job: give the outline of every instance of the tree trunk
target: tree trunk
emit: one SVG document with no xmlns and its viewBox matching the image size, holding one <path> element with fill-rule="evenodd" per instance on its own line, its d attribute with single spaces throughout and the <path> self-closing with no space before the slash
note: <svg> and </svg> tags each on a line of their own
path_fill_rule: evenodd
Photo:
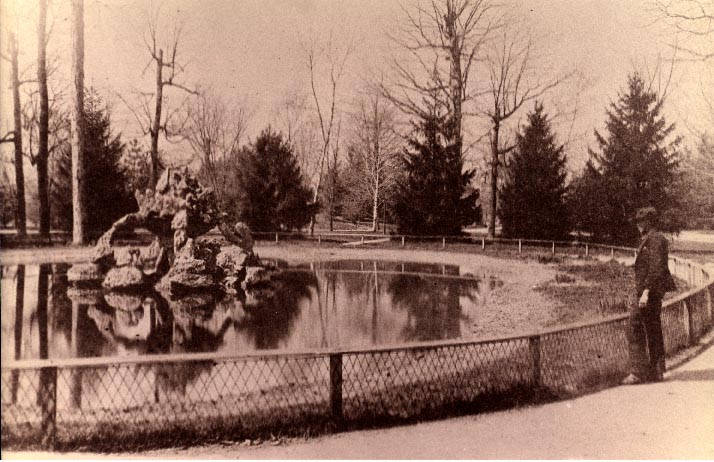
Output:
<svg viewBox="0 0 714 462">
<path fill-rule="evenodd" d="M 372 227 L 372 232 L 376 232 L 378 229 L 379 216 L 378 215 L 378 202 L 379 180 L 377 177 L 375 184 L 374 192 L 373 197 L 373 204 Z"/>
<path fill-rule="evenodd" d="M 333 170 L 331 174 L 331 179 L 330 194 L 328 211 L 329 219 L 329 229 L 331 233 L 334 229 L 334 209 L 336 190 L 336 172 Z"/>
<path fill-rule="evenodd" d="M 498 145 L 500 125 L 498 121 L 494 121 L 491 151 L 491 156 L 490 191 L 490 203 L 491 209 L 488 226 L 488 236 L 492 238 L 495 237 L 495 231 L 497 207 L 497 187 L 499 159 L 498 156 Z"/>
<path fill-rule="evenodd" d="M 324 165 L 324 161 L 327 154 L 327 150 L 329 146 L 329 139 L 324 148 L 320 163 L 318 175 L 318 181 L 316 186 L 314 190 L 313 198 L 313 202 L 316 203 L 318 199 L 319 195 L 319 190 L 321 186 L 322 180 L 322 174 Z M 314 229 L 316 218 L 316 210 L 312 216 L 310 222 L 310 236 L 314 236 Z"/>
<path fill-rule="evenodd" d="M 451 41 L 450 46 L 450 81 L 449 83 L 453 114 L 453 124 L 452 143 L 458 143 L 459 156 L 461 153 L 462 105 L 463 90 L 461 62 L 461 52 L 460 37 L 457 33 L 456 14 L 453 4 L 449 3 L 447 7 L 449 17 L 447 20 L 448 35 Z"/>
<path fill-rule="evenodd" d="M 39 229 L 41 237 L 49 239 L 50 235 L 50 212 L 48 170 L 48 152 L 49 108 L 46 63 L 46 34 L 47 0 L 39 0 L 38 39 L 38 56 L 37 73 L 40 101 L 39 130 L 37 165 L 39 205 L 40 209 Z"/>
<path fill-rule="evenodd" d="M 74 88 L 71 147 L 72 157 L 72 189 L 73 211 L 73 243 L 78 245 L 85 244 L 87 240 L 84 227 L 86 223 L 85 178 L 85 133 L 83 97 L 84 93 L 84 0 L 73 0 L 72 7 L 73 22 L 72 27 L 73 48 L 72 61 Z"/>
<path fill-rule="evenodd" d="M 155 58 L 156 64 L 156 93 L 155 112 L 153 125 L 150 131 L 151 139 L 150 162 L 149 171 L 150 186 L 154 188 L 158 180 L 158 141 L 161 123 L 163 88 L 162 72 L 163 68 L 163 50 L 159 49 L 157 58 Z"/>
<path fill-rule="evenodd" d="M 18 235 L 21 236 L 26 236 L 26 211 L 23 162 L 22 128 L 20 90 L 18 63 L 18 53 L 19 48 L 17 35 L 14 33 L 11 39 L 12 43 L 11 50 L 12 83 L 14 112 L 14 132 L 13 136 L 14 146 L 14 157 L 16 192 L 16 206 L 15 223 Z"/>
<path fill-rule="evenodd" d="M 374 147 L 373 145 L 374 152 L 373 156 L 374 166 L 374 183 L 373 206 L 372 228 L 372 232 L 377 232 L 379 223 L 378 206 L 380 182 L 379 170 L 380 152 L 379 136 L 380 132 L 378 109 L 378 105 L 375 101 L 373 114 L 374 130 L 373 137 L 374 135 Z"/>
</svg>

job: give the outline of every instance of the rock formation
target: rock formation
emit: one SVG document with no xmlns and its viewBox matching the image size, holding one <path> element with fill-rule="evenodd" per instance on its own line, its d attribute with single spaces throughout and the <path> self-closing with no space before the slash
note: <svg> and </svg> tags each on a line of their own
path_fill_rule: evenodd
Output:
<svg viewBox="0 0 714 462">
<path fill-rule="evenodd" d="M 135 195 L 139 210 L 121 218 L 98 240 L 91 263 L 75 265 L 68 274 L 69 280 L 76 284 L 100 281 L 106 289 L 127 289 L 156 284 L 162 290 L 168 290 L 173 293 L 211 289 L 221 286 L 228 291 L 235 291 L 243 281 L 248 266 L 260 266 L 260 261 L 253 252 L 253 240 L 247 225 L 240 223 L 230 226 L 224 222 L 225 215 L 216 208 L 216 201 L 212 190 L 204 187 L 185 169 L 165 169 L 154 190 L 137 191 Z M 154 235 L 152 245 L 120 247 L 115 245 L 116 238 L 123 232 L 131 231 L 142 227 Z M 221 249 L 218 242 L 198 238 L 217 226 L 226 239 L 238 247 Z"/>
</svg>

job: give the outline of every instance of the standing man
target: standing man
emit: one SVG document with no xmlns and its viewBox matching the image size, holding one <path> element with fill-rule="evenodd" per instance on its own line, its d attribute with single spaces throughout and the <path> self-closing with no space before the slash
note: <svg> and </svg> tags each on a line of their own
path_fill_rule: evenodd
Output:
<svg viewBox="0 0 714 462">
<path fill-rule="evenodd" d="M 636 291 L 638 302 L 630 314 L 630 330 L 629 334 L 631 373 L 623 380 L 622 384 L 635 384 L 650 381 L 662 381 L 665 368 L 665 356 L 661 320 L 662 300 L 665 292 L 676 290 L 676 286 L 668 268 L 668 241 L 657 229 L 657 211 L 652 207 L 637 209 L 635 219 L 639 232 L 643 237 L 637 252 L 635 263 Z"/>
</svg>

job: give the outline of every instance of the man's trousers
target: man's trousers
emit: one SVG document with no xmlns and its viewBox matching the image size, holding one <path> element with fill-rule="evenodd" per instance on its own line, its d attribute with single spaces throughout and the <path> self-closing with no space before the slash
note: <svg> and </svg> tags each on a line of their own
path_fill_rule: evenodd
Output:
<svg viewBox="0 0 714 462">
<path fill-rule="evenodd" d="M 630 312 L 629 329 L 628 335 L 631 372 L 644 380 L 660 379 L 665 367 L 665 354 L 661 322 L 662 294 L 650 293 L 647 304 L 643 307 L 639 307 L 636 301 Z"/>
</svg>

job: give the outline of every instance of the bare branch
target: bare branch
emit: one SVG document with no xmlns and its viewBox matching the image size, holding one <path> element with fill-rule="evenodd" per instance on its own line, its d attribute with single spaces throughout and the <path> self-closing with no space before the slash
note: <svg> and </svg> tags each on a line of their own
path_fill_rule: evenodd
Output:
<svg viewBox="0 0 714 462">
<path fill-rule="evenodd" d="M 199 95 L 199 91 L 196 89 L 192 89 L 187 87 L 187 86 L 169 81 L 163 81 L 163 84 L 166 85 L 176 88 L 180 89 L 192 95 L 197 96 Z"/>
<path fill-rule="evenodd" d="M 712 40 L 706 40 L 714 34 L 714 2 L 703 0 L 653 0 L 654 11 L 658 18 L 670 25 L 676 33 L 694 42 L 688 46 L 679 45 L 675 42 L 670 44 L 673 49 L 682 51 L 689 58 L 679 58 L 679 60 L 688 60 L 705 61 L 714 58 L 714 48 L 707 51 L 703 50 L 701 46 L 712 46 Z"/>
<path fill-rule="evenodd" d="M 7 133 L 1 138 L 0 139 L 0 144 L 5 143 L 14 143 L 15 139 L 15 131 L 13 130 Z"/>
<path fill-rule="evenodd" d="M 146 118 L 147 114 L 145 113 L 143 117 L 136 111 L 132 104 L 129 103 L 121 93 L 117 92 L 115 94 L 124 104 L 130 111 L 134 117 L 141 131 L 145 135 L 150 133 L 150 129 L 147 122 L 146 123 Z"/>
</svg>

